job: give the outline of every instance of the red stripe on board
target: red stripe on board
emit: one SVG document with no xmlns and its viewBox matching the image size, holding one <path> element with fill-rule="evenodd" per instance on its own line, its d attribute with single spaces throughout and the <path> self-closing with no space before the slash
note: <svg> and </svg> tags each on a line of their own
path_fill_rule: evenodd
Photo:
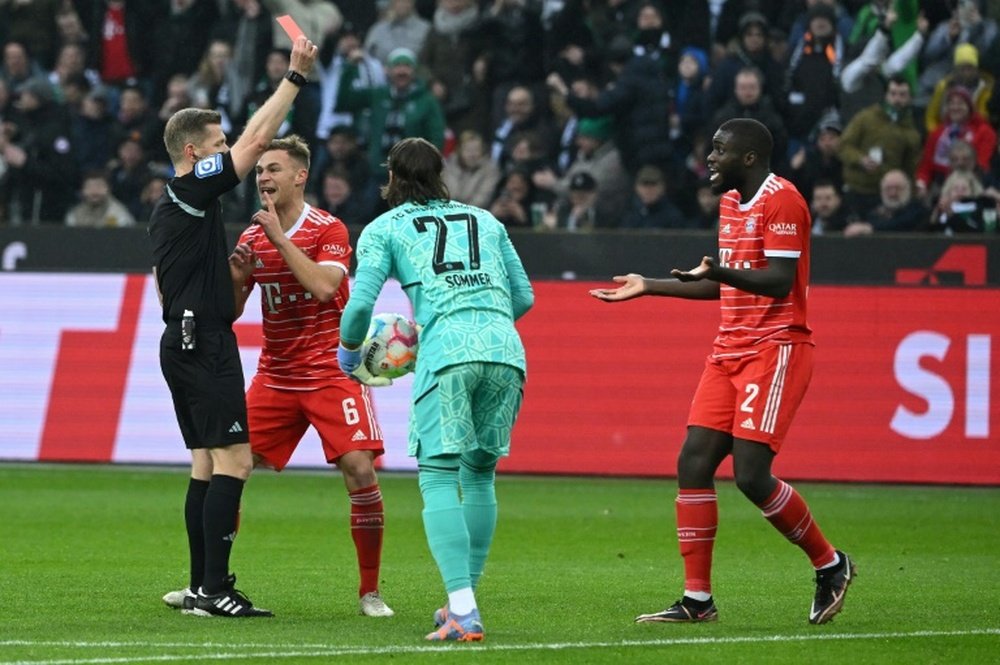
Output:
<svg viewBox="0 0 1000 665">
<path fill-rule="evenodd" d="M 39 455 L 40 460 L 109 462 L 112 458 L 131 356 L 134 345 L 146 277 L 142 275 L 127 275 L 117 327 L 112 331 L 64 331 L 61 336 Z"/>
</svg>

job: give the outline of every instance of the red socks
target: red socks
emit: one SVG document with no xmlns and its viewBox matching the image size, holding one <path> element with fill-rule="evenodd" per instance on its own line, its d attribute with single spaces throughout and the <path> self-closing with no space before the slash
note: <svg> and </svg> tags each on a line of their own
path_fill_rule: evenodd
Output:
<svg viewBox="0 0 1000 665">
<path fill-rule="evenodd" d="M 382 496 L 378 484 L 363 488 L 349 492 L 351 507 L 351 531 L 357 554 L 360 576 L 359 597 L 378 589 L 380 564 L 384 525 Z"/>
<path fill-rule="evenodd" d="M 815 522 L 803 498 L 789 485 L 778 479 L 778 485 L 773 493 L 764 503 L 759 505 L 765 518 L 791 542 L 797 545 L 807 554 L 816 569 L 836 561 L 836 552 L 832 545 L 828 542 Z"/>
<path fill-rule="evenodd" d="M 680 552 L 683 558 L 685 573 L 685 591 L 711 593 L 711 574 L 712 556 L 718 521 L 718 511 L 716 493 L 714 489 L 680 489 L 675 504 L 677 520 L 677 530 Z"/>
<path fill-rule="evenodd" d="M 677 532 L 680 552 L 683 558 L 685 573 L 684 591 L 711 594 L 711 574 L 712 556 L 718 521 L 718 509 L 715 489 L 680 489 L 676 501 Z M 760 507 L 764 516 L 791 542 L 803 549 L 816 569 L 836 561 L 836 552 L 832 545 L 828 542 L 815 522 L 803 498 L 788 483 L 778 480 L 778 486 L 772 494 Z"/>
</svg>

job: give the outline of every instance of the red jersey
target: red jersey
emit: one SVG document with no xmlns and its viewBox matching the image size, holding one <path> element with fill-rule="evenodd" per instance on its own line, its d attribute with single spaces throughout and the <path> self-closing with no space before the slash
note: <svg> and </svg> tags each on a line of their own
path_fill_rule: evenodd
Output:
<svg viewBox="0 0 1000 665">
<path fill-rule="evenodd" d="M 341 316 L 349 295 L 349 282 L 347 278 L 352 251 L 346 226 L 337 218 L 324 211 L 306 204 L 300 217 L 286 234 L 309 258 L 321 265 L 334 266 L 343 271 L 345 276 L 335 296 L 327 303 L 321 303 L 299 283 L 281 255 L 268 239 L 260 226 L 253 225 L 244 231 L 238 242 L 249 244 L 256 253 L 255 268 L 245 287 L 249 289 L 256 283 L 260 285 L 264 341 L 258 364 L 258 375 L 268 387 L 308 390 L 317 388 L 330 379 L 347 379 L 339 368 L 336 356 L 339 338 Z"/>
<path fill-rule="evenodd" d="M 771 173 L 751 200 L 741 204 L 739 194 L 735 189 L 725 193 L 720 202 L 719 239 L 719 262 L 724 267 L 746 270 L 766 268 L 769 258 L 798 258 L 796 273 L 790 293 L 785 298 L 774 298 L 746 292 L 725 284 L 720 284 L 721 318 L 719 333 L 714 343 L 713 356 L 720 359 L 753 355 L 764 345 L 805 342 L 812 344 L 811 332 L 806 319 L 810 261 L 811 219 L 807 203 L 791 182 Z"/>
</svg>

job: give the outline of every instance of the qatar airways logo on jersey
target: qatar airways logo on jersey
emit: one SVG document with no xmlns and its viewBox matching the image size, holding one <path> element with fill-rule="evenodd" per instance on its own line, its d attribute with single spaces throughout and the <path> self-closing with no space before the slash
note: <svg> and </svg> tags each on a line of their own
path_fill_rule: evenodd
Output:
<svg viewBox="0 0 1000 665">
<path fill-rule="evenodd" d="M 797 235 L 797 224 L 784 222 L 775 222 L 768 225 L 768 230 L 775 235 L 784 236 L 793 236 Z"/>
<path fill-rule="evenodd" d="M 323 244 L 321 248 L 323 252 L 335 254 L 342 254 L 346 253 L 347 249 L 344 245 L 329 243 L 327 244 Z"/>
</svg>

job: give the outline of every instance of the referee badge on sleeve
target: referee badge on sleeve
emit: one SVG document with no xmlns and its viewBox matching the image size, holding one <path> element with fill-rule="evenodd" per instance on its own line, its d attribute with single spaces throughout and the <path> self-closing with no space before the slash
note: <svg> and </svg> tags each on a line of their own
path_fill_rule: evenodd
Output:
<svg viewBox="0 0 1000 665">
<path fill-rule="evenodd" d="M 201 160 L 196 163 L 194 170 L 196 177 L 202 179 L 213 176 L 223 171 L 222 153 L 217 153 Z"/>
</svg>

